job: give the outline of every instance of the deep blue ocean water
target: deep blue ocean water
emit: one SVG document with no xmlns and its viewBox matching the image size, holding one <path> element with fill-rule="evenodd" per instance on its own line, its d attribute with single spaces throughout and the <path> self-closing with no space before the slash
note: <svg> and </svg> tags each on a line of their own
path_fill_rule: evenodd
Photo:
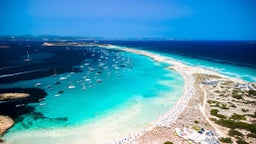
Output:
<svg viewBox="0 0 256 144">
<path fill-rule="evenodd" d="M 236 77 L 243 79 L 247 81 L 256 82 L 256 43 L 248 41 L 113 41 L 109 43 L 111 43 L 122 46 L 133 47 L 131 48 L 141 49 L 157 53 L 174 58 L 183 62 L 189 65 L 195 66 L 199 66 L 207 68 L 221 73 L 229 76 Z"/>
<path fill-rule="evenodd" d="M 250 66 L 255 68 L 256 66 L 256 60 L 255 56 L 256 50 L 256 44 L 255 42 L 245 41 L 112 41 L 109 43 L 131 47 L 134 47 L 147 50 L 151 50 L 180 55 L 183 56 L 201 59 L 209 61 L 217 62 L 222 63 L 228 63 L 232 64 Z"/>
</svg>

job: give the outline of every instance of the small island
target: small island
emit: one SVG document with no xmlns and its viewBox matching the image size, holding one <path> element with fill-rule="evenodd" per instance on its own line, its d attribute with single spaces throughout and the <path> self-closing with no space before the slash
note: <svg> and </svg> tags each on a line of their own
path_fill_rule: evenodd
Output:
<svg viewBox="0 0 256 144">
<path fill-rule="evenodd" d="M 29 103 L 38 102 L 40 99 L 45 98 L 45 97 L 47 94 L 44 90 L 36 88 L 9 88 L 7 89 L 0 89 L 0 136 L 1 136 L 10 128 L 14 125 L 14 119 L 20 115 L 24 114 L 26 107 L 27 104 Z M 0 137 L 0 142 L 4 141 L 1 138 Z"/>
<path fill-rule="evenodd" d="M 14 120 L 8 116 L 1 116 L 0 114 L 0 136 L 2 136 L 8 129 L 14 125 Z M 0 137 L 0 142 L 2 142 L 3 141 Z"/>
<path fill-rule="evenodd" d="M 10 100 L 14 99 L 25 98 L 29 96 L 30 96 L 30 94 L 24 93 L 3 93 L 1 94 L 0 95 L 0 101 L 5 100 Z"/>
</svg>

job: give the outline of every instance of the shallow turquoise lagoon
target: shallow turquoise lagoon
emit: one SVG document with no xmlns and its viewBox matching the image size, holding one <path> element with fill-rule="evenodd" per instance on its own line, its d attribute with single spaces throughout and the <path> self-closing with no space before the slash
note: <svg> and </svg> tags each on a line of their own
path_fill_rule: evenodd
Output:
<svg viewBox="0 0 256 144">
<path fill-rule="evenodd" d="M 22 130 L 35 129 L 49 129 L 59 127 L 70 127 L 88 123 L 93 120 L 99 119 L 114 113 L 122 109 L 128 108 L 137 104 L 142 105 L 141 114 L 150 116 L 151 117 L 141 119 L 141 124 L 144 125 L 149 122 L 157 119 L 161 115 L 169 110 L 183 92 L 184 81 L 182 77 L 175 71 L 168 69 L 166 64 L 156 62 L 145 56 L 122 52 L 122 56 L 125 60 L 129 60 L 131 64 L 131 67 L 121 68 L 111 68 L 111 64 L 107 65 L 109 68 L 104 71 L 104 69 L 100 75 L 95 75 L 96 72 L 92 72 L 88 73 L 88 66 L 79 66 L 83 72 L 79 73 L 66 73 L 33 80 L 23 81 L 12 84 L 1 86 L 4 87 L 21 87 L 25 88 L 34 87 L 36 83 L 41 83 L 40 88 L 45 89 L 48 94 L 45 100 L 30 105 L 35 107 L 35 112 L 43 114 L 43 117 L 38 117 L 34 114 L 29 114 L 21 116 L 22 120 L 17 123 L 14 127 L 9 130 L 9 133 Z M 152 102 L 154 98 L 159 98 L 163 100 Z M 60 82 L 60 84 L 56 84 L 56 82 Z M 69 87 L 73 85 L 73 89 Z"/>
</svg>

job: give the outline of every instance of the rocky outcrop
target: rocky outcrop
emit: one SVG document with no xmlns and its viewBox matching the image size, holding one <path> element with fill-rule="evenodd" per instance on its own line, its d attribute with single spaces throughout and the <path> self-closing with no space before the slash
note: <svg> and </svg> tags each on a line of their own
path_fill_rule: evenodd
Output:
<svg viewBox="0 0 256 144">
<path fill-rule="evenodd" d="M 29 103 L 37 102 L 44 98 L 47 94 L 44 90 L 36 88 L 9 88 L 7 89 L 0 89 L 0 95 L 4 95 L 7 96 L 6 99 L 4 99 L 0 100 L 0 115 L 5 115 L 10 116 L 13 118 L 23 113 L 21 112 L 25 106 Z M 11 96 L 11 100 L 10 98 Z M 15 97 L 16 96 L 18 97 Z"/>
<path fill-rule="evenodd" d="M 9 128 L 13 126 L 14 122 L 13 119 L 8 116 L 1 116 L 0 114 L 0 136 L 4 134 Z"/>
<path fill-rule="evenodd" d="M 34 110 L 33 109 L 33 108 L 26 106 L 29 103 L 38 102 L 46 96 L 47 94 L 44 90 L 36 88 L 10 88 L 6 89 L 0 89 L 0 143 L 4 141 L 1 139 L 1 135 L 2 135 L 10 128 L 14 125 L 14 119 L 23 114 L 29 113 Z"/>
</svg>

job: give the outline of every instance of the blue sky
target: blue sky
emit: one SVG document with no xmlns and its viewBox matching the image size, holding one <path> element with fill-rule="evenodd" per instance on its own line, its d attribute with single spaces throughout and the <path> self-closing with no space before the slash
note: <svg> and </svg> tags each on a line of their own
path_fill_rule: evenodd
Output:
<svg viewBox="0 0 256 144">
<path fill-rule="evenodd" d="M 72 36 L 100 37 L 105 38 L 162 38 L 215 40 L 256 40 L 256 2 L 253 0 L 107 0 L 32 0 L 0 0 L 0 35 L 49 35 Z"/>
</svg>

